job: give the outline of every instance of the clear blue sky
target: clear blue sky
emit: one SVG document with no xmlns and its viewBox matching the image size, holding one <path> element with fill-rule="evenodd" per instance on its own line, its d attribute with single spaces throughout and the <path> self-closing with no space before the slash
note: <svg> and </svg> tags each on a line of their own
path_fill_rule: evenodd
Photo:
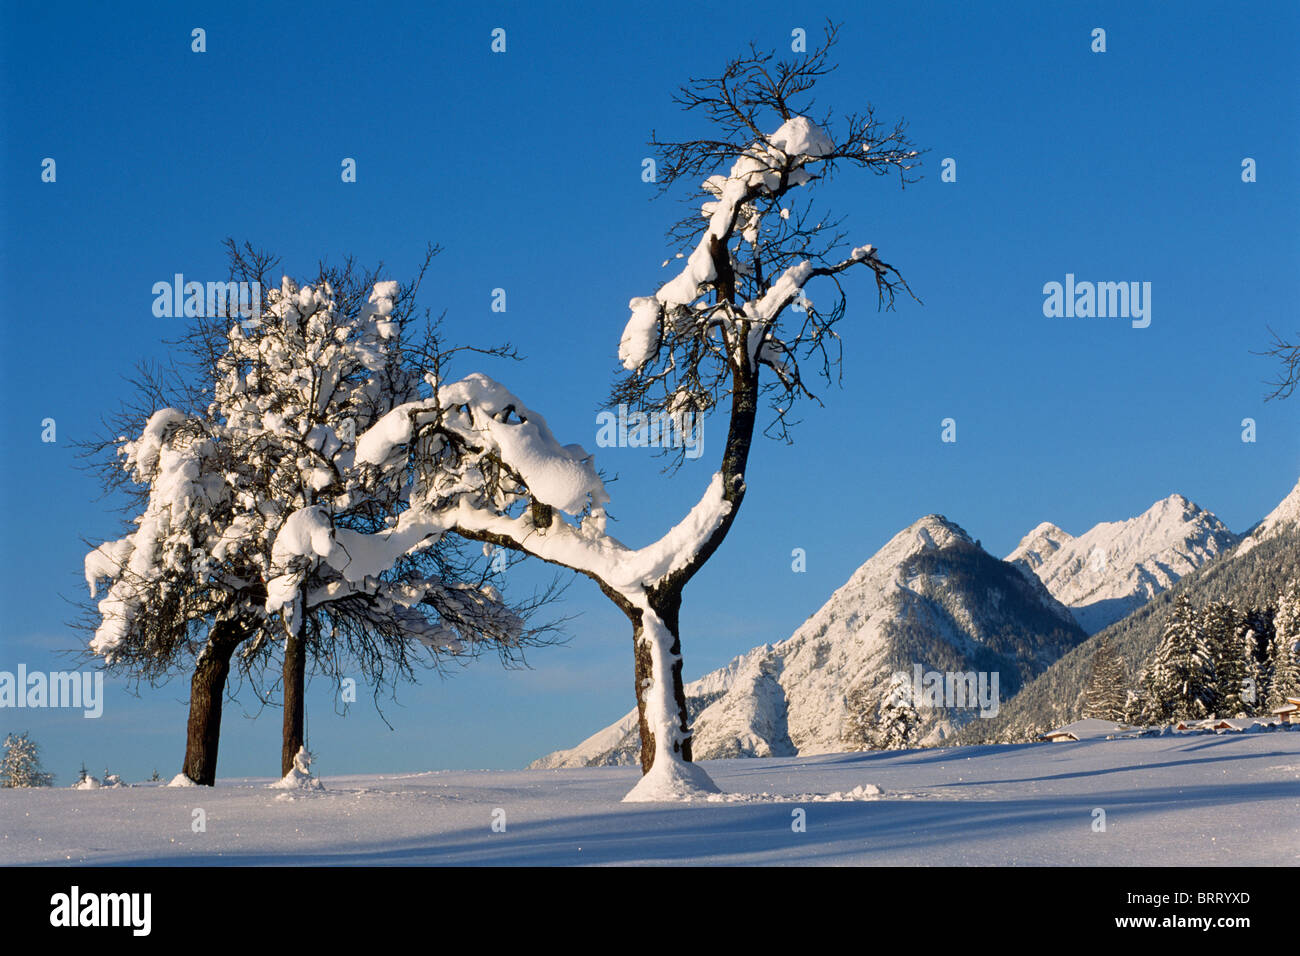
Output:
<svg viewBox="0 0 1300 956">
<path fill-rule="evenodd" d="M 69 448 L 130 393 L 123 378 L 139 357 L 161 357 L 178 321 L 153 317 L 151 285 L 178 272 L 202 281 L 225 275 L 220 241 L 228 235 L 279 251 L 292 273 L 350 253 L 407 278 L 428 240 L 444 244 L 424 301 L 447 312 L 449 337 L 480 342 L 509 338 L 529 357 L 524 365 L 486 367 L 548 416 L 558 436 L 594 448 L 596 404 L 607 394 L 629 297 L 653 293 L 670 249 L 662 234 L 681 210 L 640 179 L 648 134 L 697 130 L 670 101 L 678 83 L 715 72 L 748 42 L 787 50 L 793 27 L 815 35 L 826 16 L 844 21 L 838 71 L 819 91 L 819 103 L 845 112 L 871 101 L 884 119 L 903 116 L 926 155 L 923 181 L 903 191 L 891 180 L 843 175 L 830 195 L 855 244 L 874 243 L 924 300 L 878 315 L 873 290 L 859 277 L 850 284 L 843 387 L 809 410 L 791 448 L 768 441 L 756 449 L 745 510 L 726 544 L 686 592 L 683 636 L 687 677 L 696 677 L 756 644 L 783 639 L 891 535 L 926 512 L 943 512 L 1000 555 L 1042 519 L 1076 533 L 1181 491 L 1241 532 L 1268 512 L 1300 475 L 1300 401 L 1264 403 L 1266 325 L 1295 332 L 1300 199 L 1296 4 L 1016 3 L 792 4 L 605 6 L 526 4 L 471 10 L 426 4 L 5 4 L 0 36 L 3 309 L 0 436 L 6 449 L 0 529 L 0 669 L 61 667 L 81 637 L 67 625 L 83 592 L 81 538 L 117 537 L 119 524 Z M 322 772 L 513 766 L 582 738 L 633 706 L 628 624 L 591 585 L 570 589 L 571 643 L 536 653 L 531 671 L 504 672 L 489 658 L 451 678 L 403 688 L 384 726 L 366 697 L 342 719 L 323 680 L 310 685 L 309 732 Z M 180 768 L 188 680 L 132 695 L 114 680 L 101 720 L 55 711 L 0 712 L 0 731 L 31 729 L 63 784 L 83 761 L 137 778 Z M 601 450 L 625 540 L 644 543 L 682 515 L 715 468 L 722 426 L 713 422 L 702 459 L 668 480 L 645 450 Z M 1045 319 L 1042 286 L 1070 271 L 1080 279 L 1152 282 L 1152 326 L 1138 331 L 1121 319 Z M 272 774 L 278 767 L 280 712 L 228 706 L 219 773 Z M 958 420 L 958 443 L 940 443 L 942 418 Z M 942 158 L 957 159 L 957 183 L 939 182 Z M 507 53 L 489 51 L 492 28 L 507 29 Z M 342 158 L 357 159 L 358 182 L 340 182 Z M 808 573 L 791 573 L 793 547 L 807 549 Z M 1258 161 L 1258 183 L 1241 182 L 1242 158 Z M 1240 441 L 1242 418 L 1257 419 L 1258 442 Z M 508 312 L 489 311 L 494 287 L 507 289 Z M 1090 52 L 1092 28 L 1107 30 L 1107 53 Z M 192 28 L 206 29 L 207 53 L 191 53 Z M 45 417 L 57 419 L 57 444 L 40 442 Z M 57 160 L 57 183 L 40 182 L 43 158 Z M 523 589 L 548 573 L 517 571 Z"/>
</svg>

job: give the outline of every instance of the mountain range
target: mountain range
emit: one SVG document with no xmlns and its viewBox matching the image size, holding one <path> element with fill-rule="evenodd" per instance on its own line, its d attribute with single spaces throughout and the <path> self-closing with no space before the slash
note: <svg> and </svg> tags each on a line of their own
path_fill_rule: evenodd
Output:
<svg viewBox="0 0 1300 956">
<path fill-rule="evenodd" d="M 1020 736 L 1076 708 L 1094 641 L 1135 619 L 1184 580 L 1260 549 L 1250 566 L 1274 568 L 1300 531 L 1300 483 L 1277 508 L 1245 537 L 1233 534 L 1216 516 L 1176 493 L 1131 519 L 1101 523 L 1076 538 L 1046 521 L 1033 529 L 1003 561 L 987 553 L 959 526 L 940 515 L 927 515 L 895 535 L 786 640 L 757 647 L 686 686 L 696 759 L 745 756 L 791 756 L 865 749 L 866 730 L 896 671 L 998 674 L 1002 714 L 979 721 L 973 708 L 921 708 L 920 742 L 927 746 L 955 739 L 973 742 L 1019 727 Z M 551 753 L 531 764 L 536 768 L 634 764 L 640 751 L 635 710 L 572 748 Z M 1145 630 L 1124 645 L 1132 668 L 1146 643 L 1154 644 Z M 1041 698 L 1039 706 L 1026 710 L 1026 701 Z"/>
<path fill-rule="evenodd" d="M 1285 499 L 1234 548 L 1181 578 L 1174 586 L 1062 656 L 1005 705 L 995 718 L 962 727 L 953 742 L 967 744 L 1025 741 L 1081 716 L 1093 655 L 1100 641 L 1107 640 L 1122 659 L 1128 686 L 1135 686 L 1140 671 L 1159 643 L 1177 598 L 1185 594 L 1195 607 L 1214 601 L 1229 601 L 1242 608 L 1270 603 L 1300 572 L 1300 482 Z"/>
<path fill-rule="evenodd" d="M 1047 522 L 1032 530 L 1005 559 L 1038 578 L 1058 600 L 1070 607 L 1077 622 L 1091 635 L 1129 614 L 1172 585 L 1184 575 L 1236 546 L 1240 540 L 1217 517 L 1176 493 L 1160 501 L 1139 516 L 1123 521 L 1100 523 L 1076 538 Z"/>
</svg>

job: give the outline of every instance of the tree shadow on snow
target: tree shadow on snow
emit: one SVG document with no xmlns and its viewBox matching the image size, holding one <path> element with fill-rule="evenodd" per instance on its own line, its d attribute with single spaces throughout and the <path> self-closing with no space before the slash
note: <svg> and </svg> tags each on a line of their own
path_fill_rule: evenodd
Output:
<svg viewBox="0 0 1300 956">
<path fill-rule="evenodd" d="M 506 833 L 493 833 L 482 823 L 440 834 L 281 856 L 271 853 L 241 852 L 112 861 L 112 865 L 247 866 L 274 865 L 345 866 L 712 864 L 716 865 L 1077 864 L 1152 864 L 1185 861 L 1192 852 L 1185 822 L 1151 820 L 1152 814 L 1194 814 L 1203 843 L 1217 807 L 1295 799 L 1294 780 L 1047 795 L 1013 799 L 931 800 L 882 799 L 862 802 L 723 804 L 636 807 L 619 804 L 606 812 L 577 814 L 545 820 L 511 821 Z M 1103 834 L 1091 830 L 1094 807 L 1105 808 L 1110 829 Z M 792 831 L 792 808 L 805 810 L 806 832 Z M 1231 824 L 1225 824 L 1220 851 L 1230 852 Z M 1269 840 L 1269 845 L 1286 846 L 1287 840 Z M 1225 863 L 1253 862 L 1224 858 Z"/>
</svg>

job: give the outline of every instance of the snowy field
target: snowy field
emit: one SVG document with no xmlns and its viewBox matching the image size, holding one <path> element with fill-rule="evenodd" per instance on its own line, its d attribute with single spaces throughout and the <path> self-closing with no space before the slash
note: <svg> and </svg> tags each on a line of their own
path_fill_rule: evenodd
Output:
<svg viewBox="0 0 1300 956">
<path fill-rule="evenodd" d="M 703 765 L 726 793 L 709 801 L 675 804 L 620 804 L 640 775 L 632 768 L 513 771 L 458 771 L 324 778 L 325 790 L 286 792 L 266 788 L 270 780 L 223 780 L 213 791 L 144 785 L 89 791 L 58 789 L 0 791 L 0 856 L 6 864 L 354 865 L 645 864 L 1295 865 L 1300 862 L 1300 731 L 1299 727 L 1258 733 L 1161 737 L 792 758 L 708 761 Z M 206 832 L 192 832 L 195 808 L 205 811 Z M 1095 808 L 1105 810 L 1105 832 L 1094 831 Z M 802 808 L 807 830 L 794 830 Z"/>
</svg>

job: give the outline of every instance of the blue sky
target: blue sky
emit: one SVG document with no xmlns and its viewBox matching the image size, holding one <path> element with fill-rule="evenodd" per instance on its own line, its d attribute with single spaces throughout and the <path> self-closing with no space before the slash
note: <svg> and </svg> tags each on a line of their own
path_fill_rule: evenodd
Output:
<svg viewBox="0 0 1300 956">
<path fill-rule="evenodd" d="M 756 4 L 734 7 L 495 4 L 473 10 L 429 4 L 5 5 L 0 35 L 3 321 L 0 434 L 8 451 L 0 536 L 0 669 L 62 667 L 81 637 L 67 625 L 83 592 L 81 538 L 117 537 L 117 520 L 90 477 L 76 469 L 71 445 L 130 394 L 124 378 L 139 358 L 163 357 L 178 320 L 153 317 L 151 285 L 178 272 L 201 281 L 225 276 L 221 240 L 230 235 L 279 252 L 292 274 L 350 253 L 406 278 L 429 240 L 444 245 L 424 294 L 454 340 L 516 343 L 527 362 L 484 366 L 547 416 L 559 437 L 594 449 L 595 412 L 612 379 L 628 298 L 655 290 L 679 205 L 640 180 L 649 131 L 688 136 L 700 128 L 670 102 L 680 82 L 716 72 L 748 43 L 788 51 L 791 29 L 843 20 L 838 71 L 818 89 L 818 105 L 906 118 L 913 141 L 929 151 L 916 186 L 845 172 L 825 194 L 856 244 L 874 243 L 924 301 L 879 314 L 867 281 L 850 279 L 843 385 L 807 411 L 793 447 L 764 442 L 755 452 L 746 507 L 726 544 L 686 592 L 683 637 L 687 677 L 696 677 L 756 644 L 783 639 L 888 538 L 921 515 L 940 511 L 1001 555 L 1042 519 L 1078 534 L 1098 521 L 1129 517 L 1177 490 L 1244 531 L 1289 492 L 1300 472 L 1300 399 L 1265 404 L 1267 326 L 1294 332 L 1300 201 L 1296 4 L 1253 4 L 1246 12 L 1211 3 Z M 570 643 L 535 653 L 532 670 L 505 672 L 487 658 L 450 678 L 402 688 L 383 725 L 366 697 L 341 718 L 323 681 L 310 685 L 308 729 L 322 772 L 513 766 L 584 737 L 632 707 L 630 630 L 595 588 L 578 581 L 569 591 Z M 91 721 L 63 711 L 0 712 L 0 731 L 30 729 L 63 784 L 83 761 L 135 778 L 178 770 L 183 750 L 187 679 L 133 695 L 112 679 L 104 717 Z M 720 449 L 722 423 L 709 423 L 703 458 L 667 479 L 643 449 L 601 449 L 624 540 L 643 543 L 675 522 L 705 486 Z M 1043 284 L 1065 278 L 1152 283 L 1152 323 L 1043 317 Z M 220 774 L 273 774 L 278 767 L 280 714 L 242 695 L 225 717 Z M 550 576 L 545 568 L 512 572 L 522 590 Z M 957 443 L 940 442 L 940 421 L 957 419 Z M 342 158 L 357 159 L 357 183 L 340 181 Z M 492 28 L 507 30 L 507 52 L 489 51 Z M 1257 160 L 1258 182 L 1241 182 L 1242 158 Z M 56 419 L 58 442 L 40 442 L 42 419 Z M 939 181 L 943 158 L 957 160 L 957 182 Z M 206 29 L 207 52 L 191 53 L 192 28 Z M 794 547 L 807 550 L 807 573 L 790 571 Z M 40 182 L 43 158 L 56 159 L 57 182 Z M 1240 441 L 1244 417 L 1257 420 L 1258 441 Z M 1093 28 L 1106 29 L 1107 52 L 1090 51 Z M 496 287 L 507 289 L 507 312 L 489 310 Z"/>
</svg>

